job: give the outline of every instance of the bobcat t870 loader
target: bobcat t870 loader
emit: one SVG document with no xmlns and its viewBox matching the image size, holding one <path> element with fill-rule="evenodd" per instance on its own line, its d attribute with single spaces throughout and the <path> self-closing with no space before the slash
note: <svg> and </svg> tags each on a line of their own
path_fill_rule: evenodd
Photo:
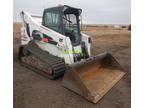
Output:
<svg viewBox="0 0 144 108">
<path fill-rule="evenodd" d="M 90 52 L 91 44 L 91 37 L 85 34 L 81 33 L 80 29 L 80 25 L 81 17 L 82 10 L 77 8 L 72 7 L 65 5 L 49 8 L 44 10 L 42 17 L 38 16 L 32 16 L 28 13 L 24 11 L 21 12 L 22 23 L 21 34 L 21 45 L 19 49 L 19 59 L 22 64 L 40 74 L 51 79 L 55 79 L 64 75 L 64 77 L 62 81 L 62 85 L 67 88 L 82 96 L 93 103 L 97 103 L 125 74 L 124 70 L 122 68 L 112 55 L 106 52 L 99 54 L 95 56 L 91 56 L 91 50 Z"/>
</svg>

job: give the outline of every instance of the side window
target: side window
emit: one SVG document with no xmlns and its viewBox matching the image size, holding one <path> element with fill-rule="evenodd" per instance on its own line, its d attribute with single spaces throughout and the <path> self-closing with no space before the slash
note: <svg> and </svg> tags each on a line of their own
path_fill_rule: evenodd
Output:
<svg viewBox="0 0 144 108">
<path fill-rule="evenodd" d="M 44 17 L 44 22 L 45 24 L 44 25 L 48 27 L 51 26 L 52 22 L 52 20 L 51 13 L 46 13 Z"/>
<path fill-rule="evenodd" d="M 61 32 L 60 21 L 60 14 L 57 12 L 47 12 L 46 14 L 45 12 L 44 19 L 44 26 L 48 27 L 58 32 Z"/>
</svg>

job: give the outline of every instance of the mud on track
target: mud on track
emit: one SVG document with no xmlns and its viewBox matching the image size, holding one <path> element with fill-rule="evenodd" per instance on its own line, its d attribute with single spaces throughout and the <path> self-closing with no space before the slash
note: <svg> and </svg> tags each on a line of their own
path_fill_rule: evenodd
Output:
<svg viewBox="0 0 144 108">
<path fill-rule="evenodd" d="M 61 82 L 62 78 L 53 81 L 45 78 L 22 66 L 20 64 L 17 57 L 18 57 L 18 47 L 20 43 L 20 29 L 19 31 L 20 25 L 18 24 L 14 24 L 14 57 L 14 74 L 13 72 L 14 78 L 14 108 L 130 108 L 131 100 L 131 47 L 131 42 L 130 44 L 131 37 L 131 32 L 125 29 L 119 29 L 96 27 L 89 27 L 82 31 L 92 36 L 92 53 L 93 55 L 98 54 L 106 50 L 107 51 L 111 52 L 113 55 L 119 62 L 124 68 L 127 73 L 120 82 L 115 85 L 100 101 L 96 104 L 91 103 L 84 99 L 80 96 L 66 89 L 61 86 Z"/>
</svg>

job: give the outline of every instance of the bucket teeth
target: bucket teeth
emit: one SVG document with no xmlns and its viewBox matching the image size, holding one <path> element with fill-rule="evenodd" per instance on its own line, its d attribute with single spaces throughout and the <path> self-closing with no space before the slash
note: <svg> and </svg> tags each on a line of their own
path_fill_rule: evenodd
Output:
<svg viewBox="0 0 144 108">
<path fill-rule="evenodd" d="M 98 55 L 89 59 L 85 61 L 80 62 L 73 65 L 66 70 L 62 83 L 63 86 L 69 89 L 82 96 L 91 102 L 96 103 L 115 85 L 124 75 L 125 73 L 124 71 L 119 64 L 114 58 L 111 54 L 107 53 L 103 53 L 103 54 Z"/>
</svg>

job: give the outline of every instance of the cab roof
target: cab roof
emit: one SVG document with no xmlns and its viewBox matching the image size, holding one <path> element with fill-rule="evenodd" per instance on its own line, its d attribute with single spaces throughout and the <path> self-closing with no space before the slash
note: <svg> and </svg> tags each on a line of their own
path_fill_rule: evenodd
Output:
<svg viewBox="0 0 144 108">
<path fill-rule="evenodd" d="M 78 8 L 71 7 L 67 5 L 61 5 L 54 7 L 45 9 L 44 11 L 46 12 L 47 10 L 47 12 L 54 11 L 60 11 L 64 13 L 65 14 L 75 14 L 80 15 L 82 13 L 82 9 Z"/>
</svg>

